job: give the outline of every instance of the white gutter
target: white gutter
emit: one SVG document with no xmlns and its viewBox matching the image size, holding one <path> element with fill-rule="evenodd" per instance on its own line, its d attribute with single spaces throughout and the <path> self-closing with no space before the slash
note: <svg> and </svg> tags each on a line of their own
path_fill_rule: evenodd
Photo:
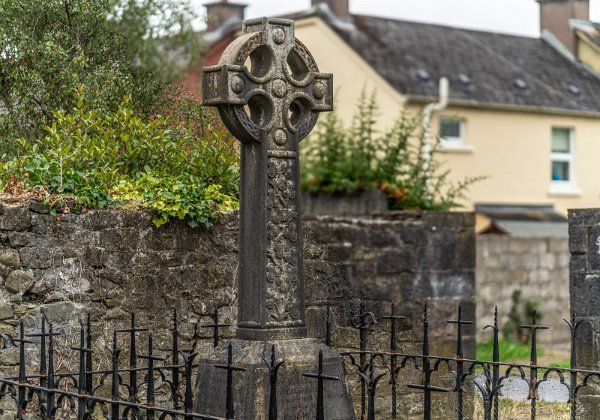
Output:
<svg viewBox="0 0 600 420">
<path fill-rule="evenodd" d="M 430 166 L 432 147 L 431 120 L 433 113 L 441 111 L 447 107 L 449 95 L 449 83 L 447 77 L 442 77 L 439 81 L 439 101 L 436 103 L 429 103 L 424 107 L 422 117 L 423 139 L 422 157 L 423 161 L 423 171 L 427 180 L 427 190 L 429 190 Z"/>
</svg>

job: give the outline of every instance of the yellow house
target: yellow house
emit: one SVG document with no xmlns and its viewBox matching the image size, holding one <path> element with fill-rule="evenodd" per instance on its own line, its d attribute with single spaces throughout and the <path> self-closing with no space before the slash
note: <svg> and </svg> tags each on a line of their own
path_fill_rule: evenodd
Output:
<svg viewBox="0 0 600 420">
<path fill-rule="evenodd" d="M 547 30 L 544 37 L 532 38 L 349 14 L 348 0 L 328 0 L 322 3 L 314 0 L 311 10 L 287 16 L 296 20 L 296 36 L 310 49 L 322 71 L 334 73 L 337 112 L 349 123 L 362 90 L 377 90 L 381 130 L 389 126 L 404 106 L 419 114 L 427 104 L 439 101 L 438 81 L 444 76 L 449 82 L 449 99 L 446 107 L 434 113 L 432 121 L 433 132 L 444 134 L 438 156 L 451 171 L 451 178 L 457 181 L 469 176 L 488 176 L 485 180 L 470 186 L 465 208 L 489 205 L 540 208 L 552 207 L 563 215 L 568 208 L 599 207 L 600 200 L 600 79 L 596 73 L 577 59 L 558 37 L 549 32 L 556 21 L 563 21 L 578 40 L 583 38 L 568 25 L 571 19 L 587 20 L 589 16 L 589 0 L 540 0 L 542 28 Z"/>
</svg>

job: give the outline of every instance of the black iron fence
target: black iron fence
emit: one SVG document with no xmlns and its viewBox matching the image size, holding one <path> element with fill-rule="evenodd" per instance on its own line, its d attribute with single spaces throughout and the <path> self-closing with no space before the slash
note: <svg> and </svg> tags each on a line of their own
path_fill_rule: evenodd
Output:
<svg viewBox="0 0 600 420">
<path fill-rule="evenodd" d="M 136 325 L 133 314 L 129 328 L 113 330 L 112 343 L 107 350 L 110 357 L 110 369 L 94 368 L 92 329 L 89 318 L 79 331 L 79 345 L 70 348 L 78 355 L 78 370 L 71 372 L 57 372 L 55 368 L 55 347 L 58 334 L 48 320 L 43 316 L 40 332 L 26 333 L 21 322 L 17 338 L 0 333 L 2 349 L 17 347 L 19 352 L 18 376 L 0 378 L 0 397 L 14 399 L 17 418 L 33 417 L 46 419 L 65 418 L 91 419 L 96 418 L 125 419 L 235 419 L 235 397 L 232 385 L 235 373 L 244 369 L 233 365 L 232 345 L 228 345 L 228 357 L 224 364 L 214 366 L 226 376 L 225 411 L 218 417 L 194 412 L 194 391 L 194 385 L 198 366 L 195 362 L 197 342 L 190 343 L 190 349 L 181 349 L 176 313 L 174 313 L 171 349 L 165 357 L 154 354 L 152 334 L 146 329 Z M 491 329 L 493 340 L 493 360 L 464 359 L 463 346 L 463 327 L 473 322 L 463 319 L 460 306 L 456 319 L 446 321 L 456 326 L 456 355 L 451 357 L 432 355 L 430 348 L 428 307 L 424 307 L 422 325 L 423 343 L 421 352 L 411 354 L 400 351 L 397 338 L 398 323 L 405 317 L 396 315 L 393 305 L 389 316 L 384 317 L 389 323 L 389 348 L 384 351 L 369 351 L 368 334 L 375 320 L 374 314 L 368 311 L 366 302 L 361 300 L 358 312 L 352 314 L 351 325 L 359 331 L 359 350 L 340 353 L 348 363 L 348 379 L 357 379 L 360 389 L 356 408 L 360 419 L 399 418 L 398 403 L 400 387 L 408 387 L 422 394 L 422 415 L 424 419 L 432 418 L 432 396 L 436 393 L 449 393 L 456 402 L 453 417 L 460 419 L 467 417 L 465 403 L 467 393 L 482 402 L 482 415 L 486 420 L 499 419 L 499 400 L 505 381 L 514 376 L 528 385 L 528 411 L 532 419 L 536 419 L 540 385 L 552 378 L 567 390 L 571 420 L 578 417 L 578 400 L 583 389 L 600 380 L 600 372 L 576 368 L 576 334 L 581 321 L 577 321 L 575 315 L 565 322 L 571 333 L 570 367 L 538 366 L 537 334 L 548 327 L 538 324 L 534 313 L 531 323 L 520 327 L 530 332 L 530 364 L 501 363 L 498 314 L 496 309 L 493 324 L 485 327 Z M 326 382 L 341 379 L 324 374 L 322 359 L 320 354 L 319 363 L 314 372 L 306 372 L 303 376 L 315 379 L 316 419 L 324 419 L 325 393 Z M 277 419 L 277 374 L 284 361 L 278 359 L 273 345 L 270 358 L 264 360 L 271 385 L 268 412 L 268 419 Z M 122 350 L 119 346 L 118 334 L 128 334 L 128 365 L 120 366 Z M 414 383 L 400 383 L 400 372 L 404 369 L 417 369 L 420 379 Z M 214 347 L 219 344 L 219 329 L 228 325 L 219 323 L 217 311 L 211 324 L 202 327 L 211 328 Z M 454 378 L 452 386 L 440 386 L 438 377 L 441 372 Z M 147 334 L 147 349 L 141 352 L 136 339 L 139 332 Z M 28 362 L 29 347 L 34 347 L 40 359 L 35 366 Z M 331 345 L 331 326 L 328 307 L 325 340 L 327 345 Z M 388 387 L 381 391 L 381 381 L 387 381 Z M 381 392 L 390 393 L 382 398 Z"/>
</svg>

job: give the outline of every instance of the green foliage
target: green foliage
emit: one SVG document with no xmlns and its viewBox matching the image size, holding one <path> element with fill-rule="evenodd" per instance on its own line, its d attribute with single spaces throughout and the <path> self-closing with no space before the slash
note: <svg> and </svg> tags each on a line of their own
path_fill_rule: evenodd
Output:
<svg viewBox="0 0 600 420">
<path fill-rule="evenodd" d="M 132 104 L 139 114 L 150 116 L 158 102 L 163 101 L 170 85 L 163 81 L 176 75 L 176 66 L 172 57 L 174 42 L 185 42 L 179 52 L 183 55 L 197 49 L 198 42 L 193 35 L 191 24 L 193 17 L 185 0 L 0 0 L 0 157 L 13 149 L 15 139 L 21 137 L 38 137 L 44 133 L 43 128 L 54 121 L 53 111 L 71 109 L 75 103 L 74 89 L 81 84 L 87 86 L 82 98 L 90 108 L 101 112 L 114 111 L 124 96 L 130 96 Z"/>
<path fill-rule="evenodd" d="M 499 340 L 499 348 L 500 360 L 504 362 L 524 361 L 529 359 L 531 350 L 530 346 L 519 341 L 504 338 Z M 493 360 L 493 340 L 477 343 L 476 352 L 476 358 L 489 361 Z M 538 348 L 538 356 L 542 356 L 544 351 Z"/>
<path fill-rule="evenodd" d="M 209 228 L 223 211 L 228 211 L 237 207 L 239 178 L 238 157 L 231 140 L 213 119 L 198 104 L 187 104 L 187 118 L 178 122 L 166 117 L 145 118 L 135 113 L 128 98 L 114 111 L 89 110 L 84 104 L 83 92 L 80 88 L 75 108 L 71 112 L 57 111 L 53 113 L 54 122 L 46 130 L 46 134 L 32 141 L 21 139 L 15 152 L 4 163 L 0 163 L 0 180 L 3 184 L 11 180 L 23 183 L 26 188 L 46 191 L 48 202 L 58 209 L 69 204 L 70 210 L 81 210 L 87 208 L 101 208 L 118 204 L 151 209 L 157 212 L 155 223 L 158 227 L 172 218 L 187 219 L 191 226 L 203 225 Z M 193 130 L 198 125 L 202 130 Z"/>
<path fill-rule="evenodd" d="M 410 117 L 405 113 L 401 114 L 390 129 L 382 134 L 378 134 L 376 128 L 376 114 L 377 110 L 375 94 L 368 98 L 363 92 L 351 128 L 345 128 L 335 112 L 329 113 L 315 131 L 315 135 L 302 145 L 302 187 L 304 191 L 329 193 L 344 192 L 348 193 L 374 189 L 380 189 L 387 192 L 389 207 L 394 210 L 409 209 L 444 210 L 459 206 L 458 201 L 462 197 L 468 186 L 480 178 L 468 178 L 458 183 L 451 183 L 448 179 L 449 171 L 441 171 L 439 165 L 435 159 L 435 147 L 431 147 L 432 152 L 424 153 L 423 135 L 420 131 L 419 119 Z M 429 160 L 429 169 L 425 169 L 427 165 L 425 160 Z"/>
<path fill-rule="evenodd" d="M 536 320 L 540 321 L 544 315 L 537 310 L 538 305 L 538 301 L 523 298 L 521 289 L 515 289 L 511 296 L 512 303 L 507 322 L 504 326 L 503 331 L 504 338 L 516 340 L 525 343 L 529 343 L 530 334 L 530 330 L 520 328 L 521 325 L 530 324 L 535 310 L 536 314 Z"/>
</svg>

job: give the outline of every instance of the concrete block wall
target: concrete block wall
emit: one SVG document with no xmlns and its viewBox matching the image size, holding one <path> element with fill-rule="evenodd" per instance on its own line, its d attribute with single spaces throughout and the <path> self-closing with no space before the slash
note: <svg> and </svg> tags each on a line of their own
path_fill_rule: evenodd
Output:
<svg viewBox="0 0 600 420">
<path fill-rule="evenodd" d="M 476 265 L 477 291 L 477 334 L 479 340 L 487 340 L 491 337 L 489 330 L 483 331 L 484 326 L 492 323 L 494 306 L 498 305 L 501 325 L 505 324 L 512 305 L 511 296 L 516 289 L 521 290 L 523 299 L 529 299 L 537 302 L 539 311 L 542 316 L 541 322 L 551 328 L 538 333 L 538 339 L 543 347 L 569 348 L 570 332 L 562 318 L 569 318 L 570 309 L 569 286 L 568 280 L 569 272 L 568 238 L 548 238 L 516 237 L 504 235 L 479 235 L 477 239 L 477 261 Z"/>
</svg>

